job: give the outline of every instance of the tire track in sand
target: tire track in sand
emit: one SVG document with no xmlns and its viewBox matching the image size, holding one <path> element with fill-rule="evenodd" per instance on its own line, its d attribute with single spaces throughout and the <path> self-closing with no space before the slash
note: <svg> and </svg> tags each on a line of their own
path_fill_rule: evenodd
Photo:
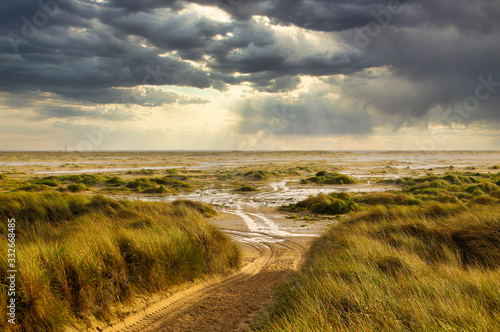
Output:
<svg viewBox="0 0 500 332">
<path fill-rule="evenodd" d="M 257 253 L 257 258 L 244 266 L 241 270 L 224 277 L 213 278 L 181 291 L 120 322 L 104 330 L 108 332 L 115 331 L 166 331 L 170 332 L 245 331 L 252 318 L 265 302 L 271 299 L 274 289 L 283 279 L 287 275 L 299 267 L 305 255 L 307 249 L 305 244 L 311 241 L 302 237 L 309 235 L 309 239 L 312 234 L 301 234 L 291 233 L 282 229 L 270 217 L 258 212 L 259 204 L 250 197 L 243 197 L 235 201 L 236 209 L 226 210 L 224 212 L 237 215 L 244 220 L 250 231 L 234 230 L 227 229 L 223 230 L 249 252 L 249 248 Z M 272 192 L 260 194 L 261 199 L 270 194 L 279 191 L 286 191 L 286 181 L 282 184 L 272 186 Z M 252 212 L 247 210 L 246 205 L 251 209 L 258 211 Z"/>
<path fill-rule="evenodd" d="M 262 233 L 226 230 L 226 232 L 235 240 L 253 248 L 259 252 L 259 257 L 246 265 L 239 271 L 222 278 L 214 278 L 177 293 L 166 299 L 155 304 L 144 311 L 104 330 L 108 332 L 115 331 L 201 331 L 243 331 L 254 313 L 261 307 L 262 303 L 270 298 L 275 287 L 289 272 L 297 268 L 306 250 L 304 246 L 297 242 L 273 235 Z"/>
</svg>

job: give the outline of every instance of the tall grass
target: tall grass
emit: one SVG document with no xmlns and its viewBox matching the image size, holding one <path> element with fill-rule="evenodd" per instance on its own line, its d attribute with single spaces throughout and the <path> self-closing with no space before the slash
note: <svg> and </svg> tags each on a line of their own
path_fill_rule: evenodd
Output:
<svg viewBox="0 0 500 332">
<path fill-rule="evenodd" d="M 320 171 L 313 177 L 301 180 L 302 184 L 312 183 L 323 184 L 353 184 L 358 182 L 355 179 L 349 176 L 342 174 L 334 172 L 335 173 L 329 173 L 325 171 Z"/>
<path fill-rule="evenodd" d="M 300 273 L 281 287 L 272 306 L 260 316 L 259 323 L 254 326 L 254 331 L 475 331 L 500 331 L 500 210 L 497 205 L 472 205 L 436 203 L 428 206 L 395 206 L 388 208 L 381 206 L 356 214 L 349 219 L 334 226 L 315 242 Z"/>
<path fill-rule="evenodd" d="M 100 196 L 64 195 L 57 193 L 11 193 L 0 195 L 0 215 L 2 219 L 15 218 L 17 222 L 17 281 L 18 289 L 16 326 L 6 323 L 6 305 L 0 308 L 1 328 L 17 331 L 59 331 L 70 325 L 82 330 L 94 317 L 105 321 L 114 315 L 113 304 L 130 302 L 137 294 L 148 294 L 167 289 L 172 286 L 210 274 L 223 273 L 238 266 L 240 259 L 239 249 L 228 238 L 204 218 L 215 213 L 212 207 L 205 204 L 187 201 L 180 201 L 172 203 L 156 203 L 117 201 Z M 6 304 L 6 259 L 0 261 L 0 279 L 3 286 L 0 291 L 0 300 Z M 7 253 L 7 242 L 2 240 L 1 251 Z M 6 235 L 6 223 L 1 223 L 0 233 Z"/>
<path fill-rule="evenodd" d="M 282 210 L 294 212 L 306 211 L 319 214 L 342 214 L 358 210 L 366 210 L 378 205 L 389 206 L 408 205 L 422 205 L 429 202 L 466 204 L 473 205 L 481 204 L 488 205 L 497 205 L 500 201 L 500 187 L 494 181 L 500 182 L 500 174 L 463 173 L 455 172 L 442 176 L 432 175 L 419 178 L 404 177 L 392 182 L 402 185 L 402 191 L 377 192 L 357 194 L 353 193 L 331 193 L 327 195 L 322 193 L 315 196 L 311 196 L 305 200 L 282 207 Z M 327 172 L 319 172 L 321 176 Z"/>
</svg>

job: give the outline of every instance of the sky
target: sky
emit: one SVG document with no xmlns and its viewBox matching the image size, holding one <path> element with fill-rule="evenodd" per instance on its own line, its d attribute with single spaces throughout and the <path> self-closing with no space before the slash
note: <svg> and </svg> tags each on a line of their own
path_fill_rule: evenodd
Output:
<svg viewBox="0 0 500 332">
<path fill-rule="evenodd" d="M 204 0 L 1 0 L 0 5 L 0 150 L 278 150 L 498 150 L 500 146 L 500 0 Z"/>
</svg>

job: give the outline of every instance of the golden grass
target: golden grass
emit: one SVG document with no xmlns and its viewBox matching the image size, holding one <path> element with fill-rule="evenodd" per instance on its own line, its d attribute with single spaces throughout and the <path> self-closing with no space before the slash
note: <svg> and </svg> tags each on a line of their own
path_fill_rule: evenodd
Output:
<svg viewBox="0 0 500 332">
<path fill-rule="evenodd" d="M 315 242 L 301 271 L 279 289 L 273 305 L 261 315 L 259 323 L 254 326 L 254 331 L 475 331 L 500 331 L 500 210 L 497 205 L 479 205 L 469 206 L 449 204 L 439 204 L 434 207 L 395 206 L 391 208 L 377 207 L 367 212 L 362 212 L 335 226 Z"/>
<path fill-rule="evenodd" d="M 171 203 L 155 203 L 118 201 L 99 196 L 79 196 L 54 193 L 12 193 L 0 195 L 0 214 L 3 219 L 17 218 L 17 277 L 18 293 L 16 319 L 18 324 L 12 326 L 6 322 L 6 306 L 0 307 L 1 329 L 10 328 L 15 331 L 60 331 L 70 324 L 82 329 L 94 317 L 101 320 L 107 320 L 113 316 L 113 305 L 130 301 L 135 295 L 151 293 L 167 289 L 172 286 L 211 274 L 222 273 L 239 266 L 240 252 L 230 239 L 204 218 L 215 213 L 212 207 L 201 203 L 182 201 Z M 6 260 L 1 260 L 0 280 L 6 285 Z M 3 304 L 7 301 L 6 286 L 0 289 L 0 298 Z M 1 251 L 7 253 L 6 241 L 2 241 Z M 0 233 L 6 234 L 5 224 L 1 226 Z"/>
</svg>

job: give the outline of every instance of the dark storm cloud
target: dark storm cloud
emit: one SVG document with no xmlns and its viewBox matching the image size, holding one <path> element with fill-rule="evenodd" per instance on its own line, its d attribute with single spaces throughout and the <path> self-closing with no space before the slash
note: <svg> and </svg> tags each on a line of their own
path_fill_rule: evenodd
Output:
<svg viewBox="0 0 500 332">
<path fill-rule="evenodd" d="M 122 53 L 119 48 L 116 52 L 116 57 L 102 56 L 74 57 L 66 55 L 41 55 L 27 54 L 21 57 L 13 54 L 6 54 L 0 55 L 1 64 L 0 69 L 0 89 L 13 92 L 39 90 L 53 92 L 65 97 L 78 98 L 79 93 L 85 96 L 96 93 L 98 97 L 114 90 L 98 91 L 113 87 L 131 87 L 139 85 L 178 85 L 202 88 L 211 87 L 212 81 L 207 72 L 195 68 L 188 63 L 165 57 L 160 57 L 145 53 L 140 54 L 124 49 Z M 112 99 L 116 93 L 112 93 L 107 99 Z"/>
<path fill-rule="evenodd" d="M 192 60 L 198 60 L 210 50 L 214 43 L 214 38 L 218 35 L 224 36 L 234 28 L 231 24 L 218 22 L 205 17 L 200 17 L 196 15 L 184 14 L 180 14 L 166 18 L 160 15 L 155 15 L 155 13 L 136 13 L 138 14 L 118 17 L 110 17 L 102 20 L 102 22 L 113 28 L 116 33 L 124 36 L 131 35 L 138 36 L 142 38 L 159 49 L 166 51 L 177 51 L 182 58 Z"/>
<path fill-rule="evenodd" d="M 112 0 L 106 5 L 114 8 L 120 8 L 124 9 L 128 12 L 137 12 L 150 11 L 156 8 L 167 8 L 180 9 L 184 7 L 184 2 L 180 0 L 143 0 L 139 1 L 133 0 Z"/>
<path fill-rule="evenodd" d="M 492 112 L 495 107 L 498 111 L 498 104 L 493 103 L 500 91 L 500 63 L 496 60 L 500 58 L 500 34 L 486 33 L 481 29 L 464 33 L 457 28 L 444 29 L 419 27 L 402 29 L 386 28 L 363 52 L 368 56 L 367 60 L 373 67 L 386 66 L 391 75 L 372 75 L 369 80 L 357 73 L 351 75 L 350 81 L 358 84 L 354 86 L 344 82 L 340 83 L 343 92 L 350 97 L 365 102 L 386 115 L 407 115 L 411 118 L 421 118 L 428 114 L 429 110 L 436 107 L 446 108 L 461 103 L 470 96 L 476 98 L 476 90 L 483 80 L 491 76 L 494 91 L 486 91 L 491 94 L 487 98 L 480 100 L 480 109 L 463 120 L 465 122 L 471 122 L 489 114 L 492 120 L 500 120 L 500 112 Z"/>
<path fill-rule="evenodd" d="M 225 90 L 230 86 L 247 82 L 259 92 L 277 93 L 295 90 L 300 82 L 299 75 L 324 77 L 331 76 L 330 83 L 338 88 L 342 95 L 384 115 L 406 117 L 408 121 L 425 117 L 430 109 L 454 107 L 473 95 L 481 77 L 500 82 L 500 2 L 487 0 L 392 1 L 378 0 L 148 0 L 144 1 L 114 0 L 100 3 L 89 0 L 61 1 L 56 15 L 47 15 L 47 23 L 34 28 L 33 37 L 23 35 L 23 29 L 44 11 L 40 3 L 24 0 L 7 0 L 0 3 L 0 90 L 13 93 L 52 92 L 63 98 L 94 104 L 129 103 L 145 106 L 155 106 L 172 103 L 190 103 L 160 90 L 142 98 L 131 96 L 138 85 L 172 85 Z M 315 53 L 290 47 L 281 41 L 273 29 L 252 19 L 255 15 L 268 16 L 271 25 L 294 26 L 323 33 L 324 38 L 338 38 L 347 48 Z M 499 120 L 498 91 L 490 91 L 490 97 L 480 101 L 480 108 L 462 121 Z M 191 3 L 220 7 L 233 18 L 225 23 L 194 11 L 185 10 Z M 349 132 L 368 132 L 349 125 L 359 115 L 355 110 L 348 119 L 335 110 L 323 106 L 324 118 L 329 119 L 328 113 L 344 119 Z M 384 67 L 386 72 L 367 74 L 371 69 Z M 337 80 L 336 74 L 347 75 L 347 80 Z M 359 128 L 368 128 L 366 123 Z"/>
<path fill-rule="evenodd" d="M 336 31 L 350 49 L 350 53 L 339 53 L 327 56 L 310 56 L 292 64 L 286 56 L 261 52 L 246 52 L 235 57 L 225 55 L 213 67 L 222 70 L 233 66 L 244 72 L 260 72 L 252 58 L 272 63 L 274 76 L 297 74 L 314 76 L 344 74 L 359 78 L 363 74 L 361 70 L 385 65 L 393 75 L 391 79 L 375 78 L 361 82 L 361 88 L 344 87 L 343 91 L 348 97 L 365 102 L 365 107 L 371 106 L 386 115 L 400 115 L 418 119 L 423 117 L 434 107 L 448 108 L 463 104 L 465 100 L 472 98 L 481 79 L 492 75 L 494 83 L 500 81 L 500 3 L 496 1 L 443 0 L 439 1 L 395 1 L 396 6 L 391 7 L 391 2 L 381 1 L 246 1 L 232 12 L 237 17 L 247 17 L 251 14 L 265 15 L 284 25 L 291 24 L 303 28 L 321 31 Z M 480 101 L 478 110 L 461 120 L 465 122 L 488 119 L 500 120 L 498 85 L 489 98 Z M 369 43 L 359 43 L 359 35 L 365 36 Z M 268 66 L 262 69 L 268 71 Z"/>
<path fill-rule="evenodd" d="M 212 85 L 223 88 L 223 83 L 210 78 L 207 71 L 198 69 L 183 60 L 160 55 L 165 49 L 153 47 L 141 47 L 137 38 L 129 37 L 130 33 L 103 23 L 109 9 L 82 1 L 60 6 L 57 14 L 50 18 L 45 26 L 29 28 L 37 32 L 29 36 L 23 33 L 26 19 L 32 25 L 33 8 L 38 9 L 39 14 L 44 12 L 31 1 L 31 8 L 24 2 L 8 1 L 2 5 L 7 10 L 2 12 L 3 19 L 0 31 L 0 87 L 2 91 L 18 92 L 39 90 L 57 93 L 64 97 L 78 98 L 79 94 L 88 100 L 88 95 L 96 94 L 96 99 L 113 99 L 113 91 L 109 88 L 124 87 L 133 87 L 139 85 L 173 85 L 208 88 Z M 69 15 L 76 19 L 65 23 L 61 19 Z M 79 24 L 82 19 L 86 24 Z M 110 96 L 104 97 L 109 92 Z"/>
<path fill-rule="evenodd" d="M 364 1 L 334 0 L 318 0 L 314 1 L 302 0 L 253 1 L 242 1 L 241 5 L 232 8 L 216 3 L 220 8 L 225 9 L 236 17 L 242 19 L 247 19 L 253 15 L 260 15 L 269 17 L 282 24 L 286 25 L 290 24 L 307 29 L 332 32 L 333 31 L 341 31 L 363 26 L 373 19 L 370 13 L 373 10 L 379 10 L 385 7 L 388 2 L 381 0 Z"/>
</svg>

